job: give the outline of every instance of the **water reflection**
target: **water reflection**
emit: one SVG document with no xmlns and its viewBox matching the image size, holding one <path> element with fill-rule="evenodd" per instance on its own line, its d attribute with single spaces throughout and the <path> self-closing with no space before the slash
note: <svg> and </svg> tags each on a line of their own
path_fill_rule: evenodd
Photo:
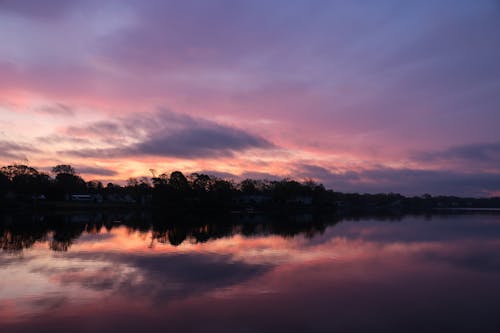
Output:
<svg viewBox="0 0 500 333">
<path fill-rule="evenodd" d="M 330 332 L 336 330 L 347 332 L 382 331 L 497 331 L 499 326 L 500 294 L 500 215 L 483 214 L 477 215 L 412 216 L 384 219 L 359 218 L 350 220 L 307 216 L 278 219 L 263 216 L 244 220 L 227 217 L 212 219 L 144 216 L 140 214 L 90 214 L 92 215 L 3 217 L 0 227 L 2 250 L 0 254 L 0 327 L 7 332 L 43 332 L 69 330 L 76 332 L 115 331 L 132 332 L 146 328 L 151 332 L 177 330 L 216 332 L 278 332 Z"/>
<path fill-rule="evenodd" d="M 293 237 L 300 234 L 310 237 L 323 232 L 327 225 L 335 224 L 339 221 L 334 219 L 325 220 L 311 215 L 287 217 L 251 216 L 230 216 L 202 218 L 198 216 L 186 216 L 181 218 L 177 216 L 164 217 L 130 213 L 131 214 L 91 214 L 69 215 L 35 216 L 30 215 L 20 216 L 4 216 L 0 223 L 0 242 L 2 250 L 15 252 L 31 247 L 37 242 L 48 242 L 51 249 L 55 251 L 67 251 L 74 241 L 84 234 L 93 236 L 93 240 L 98 236 L 124 226 L 131 232 L 139 232 L 145 234 L 151 233 L 151 248 L 155 243 L 168 244 L 177 246 L 186 241 L 198 243 L 239 234 L 247 236 L 275 234 L 284 237 Z"/>
</svg>

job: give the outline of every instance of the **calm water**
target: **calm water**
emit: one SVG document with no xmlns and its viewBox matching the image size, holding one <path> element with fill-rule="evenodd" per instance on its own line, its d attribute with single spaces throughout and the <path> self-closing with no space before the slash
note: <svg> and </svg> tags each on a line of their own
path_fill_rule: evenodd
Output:
<svg viewBox="0 0 500 333">
<path fill-rule="evenodd" d="M 0 332 L 170 332 L 174 331 L 239 332 L 500 332 L 500 214 L 469 214 L 431 216 L 410 216 L 399 219 L 319 220 L 304 215 L 287 221 L 256 218 L 243 221 L 205 221 L 197 219 L 152 218 L 147 216 L 93 214 L 68 216 L 0 216 Z"/>
</svg>

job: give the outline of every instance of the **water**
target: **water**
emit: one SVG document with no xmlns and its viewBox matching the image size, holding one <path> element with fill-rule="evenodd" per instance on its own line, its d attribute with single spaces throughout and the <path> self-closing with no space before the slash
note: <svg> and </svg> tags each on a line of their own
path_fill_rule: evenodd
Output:
<svg viewBox="0 0 500 333">
<path fill-rule="evenodd" d="M 314 219 L 306 215 L 287 220 L 257 217 L 237 221 L 139 216 L 132 214 L 102 214 L 63 216 L 5 216 L 0 219 L 0 332 L 170 332 L 175 331 L 238 332 L 500 332 L 500 215 L 494 213 L 468 214 L 409 216 L 397 219 L 361 218 L 356 220 Z"/>
</svg>

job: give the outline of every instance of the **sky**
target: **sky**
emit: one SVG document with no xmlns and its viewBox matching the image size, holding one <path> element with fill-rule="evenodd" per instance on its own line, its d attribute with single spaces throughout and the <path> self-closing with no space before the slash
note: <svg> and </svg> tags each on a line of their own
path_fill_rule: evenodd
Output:
<svg viewBox="0 0 500 333">
<path fill-rule="evenodd" d="M 286 177 L 315 180 L 334 190 L 350 192 L 398 192 L 409 195 L 438 194 L 469 196 L 500 196 L 500 0 L 444 1 L 323 1 L 319 0 L 211 1 L 53 0 L 0 0 L 0 164 L 23 163 L 48 171 L 54 164 L 73 164 L 85 179 L 120 182 L 130 177 L 150 176 L 151 168 L 158 173 L 180 170 L 185 173 L 200 172 L 237 180 L 249 177 L 274 180 Z"/>
</svg>

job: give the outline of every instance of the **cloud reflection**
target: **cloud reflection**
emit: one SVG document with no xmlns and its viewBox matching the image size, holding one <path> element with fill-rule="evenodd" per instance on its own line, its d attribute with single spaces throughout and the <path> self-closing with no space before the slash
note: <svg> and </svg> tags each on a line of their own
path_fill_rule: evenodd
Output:
<svg viewBox="0 0 500 333">
<path fill-rule="evenodd" d="M 0 306 L 4 308 L 11 303 L 17 304 L 7 315 L 0 316 L 3 327 L 21 332 L 32 330 L 37 325 L 48 332 L 58 325 L 79 332 L 87 330 L 119 330 L 131 332 L 146 324 L 152 332 L 163 331 L 166 320 L 170 329 L 195 330 L 202 326 L 207 332 L 217 332 L 231 325 L 233 331 L 285 332 L 297 329 L 313 332 L 340 330 L 348 332 L 402 330 L 413 332 L 436 329 L 465 332 L 480 321 L 485 328 L 497 326 L 498 290 L 500 244 L 499 240 L 500 220 L 498 215 L 479 214 L 424 217 L 408 217 L 384 220 L 364 218 L 342 221 L 311 237 L 301 234 L 286 238 L 276 234 L 256 233 L 244 237 L 241 228 L 223 237 L 216 237 L 204 242 L 184 242 L 178 246 L 160 243 L 151 248 L 152 232 L 120 226 L 108 230 L 90 228 L 74 241 L 68 252 L 50 252 L 46 246 L 35 246 L 26 250 L 21 262 L 12 261 L 0 270 L 2 280 L 14 286 L 15 276 L 22 276 L 29 288 L 15 288 L 1 297 Z M 89 315 L 98 326 L 86 326 Z M 0 257 L 12 257 L 12 253 L 3 252 Z M 22 299 L 32 300 L 23 304 Z"/>
</svg>

